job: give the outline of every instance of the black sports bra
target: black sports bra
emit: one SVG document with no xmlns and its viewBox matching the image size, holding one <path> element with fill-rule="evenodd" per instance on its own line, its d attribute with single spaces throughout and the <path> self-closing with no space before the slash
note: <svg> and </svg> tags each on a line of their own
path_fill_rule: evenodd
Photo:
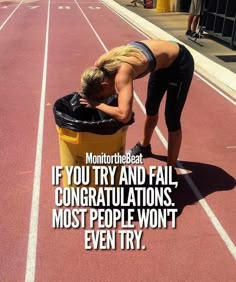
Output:
<svg viewBox="0 0 236 282">
<path fill-rule="evenodd" d="M 136 41 L 128 44 L 140 50 L 146 57 L 149 63 L 149 65 L 147 69 L 142 73 L 135 78 L 139 78 L 143 77 L 150 72 L 153 72 L 155 70 L 156 66 L 156 59 L 154 55 L 148 46 L 142 42 Z"/>
</svg>

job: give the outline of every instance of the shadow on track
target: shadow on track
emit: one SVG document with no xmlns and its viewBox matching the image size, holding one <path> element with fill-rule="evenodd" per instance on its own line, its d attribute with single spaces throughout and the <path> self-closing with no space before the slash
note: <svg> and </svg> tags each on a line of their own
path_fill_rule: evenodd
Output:
<svg viewBox="0 0 236 282">
<path fill-rule="evenodd" d="M 186 206 L 195 204 L 201 199 L 205 198 L 208 195 L 217 192 L 230 190 L 235 188 L 235 179 L 224 170 L 222 168 L 209 164 L 193 162 L 181 161 L 181 163 L 186 171 L 190 171 L 188 175 L 194 183 L 197 188 L 199 196 L 198 198 L 194 193 L 186 180 L 186 175 L 178 174 L 178 188 L 173 188 L 172 186 L 172 191 L 170 195 L 172 203 L 174 203 L 178 211 L 176 217 L 180 216 L 183 210 Z M 164 206 L 134 206 L 122 207 L 123 206 L 114 207 L 110 206 L 105 208 L 111 209 L 115 208 L 128 210 L 133 209 L 135 210 L 134 217 L 134 221 L 138 221 L 137 209 L 144 209 L 146 210 L 150 209 L 162 210 L 167 208 Z M 124 186 L 125 190 L 125 201 L 128 199 L 131 187 L 140 187 L 136 185 L 131 184 Z M 147 173 L 146 178 L 146 183 L 139 186 L 148 189 L 155 189 L 153 184 L 150 186 L 149 180 L 149 176 Z M 157 159 L 162 161 L 166 161 L 166 157 L 159 155 L 153 155 L 152 158 Z M 158 188 L 164 185 L 156 185 Z M 168 221 L 172 221 L 170 217 L 168 217 Z"/>
<path fill-rule="evenodd" d="M 178 214 L 180 215 L 185 206 L 194 204 L 200 200 L 210 194 L 217 192 L 230 190 L 235 188 L 236 183 L 234 178 L 224 170 L 221 168 L 210 164 L 194 162 L 180 161 L 185 170 L 190 171 L 187 176 L 190 176 L 197 188 L 201 195 L 202 196 L 198 199 L 187 182 L 184 175 L 179 174 L 178 179 L 179 184 L 177 189 L 173 194 L 173 202 L 175 202 L 179 212 Z M 153 155 L 152 158 L 167 162 L 166 161 L 166 157 L 159 155 Z"/>
</svg>

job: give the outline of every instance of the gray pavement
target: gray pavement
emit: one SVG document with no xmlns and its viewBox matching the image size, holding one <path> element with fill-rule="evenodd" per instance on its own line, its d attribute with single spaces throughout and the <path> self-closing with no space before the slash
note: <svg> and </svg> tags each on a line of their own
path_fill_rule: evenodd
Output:
<svg viewBox="0 0 236 282">
<path fill-rule="evenodd" d="M 231 49 L 230 47 L 222 42 L 218 42 L 213 38 L 204 33 L 204 39 L 198 39 L 196 43 L 192 42 L 185 34 L 187 27 L 187 23 L 188 13 L 184 12 L 157 13 L 156 8 L 152 9 L 144 9 L 142 0 L 138 0 L 137 6 L 135 7 L 131 4 L 131 0 L 102 0 L 105 4 L 134 25 L 138 27 L 142 31 L 150 38 L 171 39 L 172 37 L 176 39 L 189 47 L 194 55 L 195 63 L 197 66 L 197 71 L 199 72 L 208 79 L 223 89 L 223 90 L 234 98 L 236 98 L 236 51 Z M 230 55 L 231 61 L 225 61 L 225 58 L 229 58 Z M 224 57 L 224 60 L 219 58 L 219 56 Z"/>
<path fill-rule="evenodd" d="M 131 4 L 129 0 L 114 0 L 118 3 L 129 10 L 144 18 L 155 25 L 167 32 L 194 49 L 203 54 L 213 61 L 236 73 L 236 51 L 229 48 L 229 46 L 223 44 L 223 42 L 218 42 L 214 39 L 205 34 L 204 39 L 197 40 L 202 46 L 199 45 L 189 40 L 185 34 L 187 27 L 187 23 L 188 13 L 175 12 L 167 13 L 157 13 L 156 8 L 152 9 L 145 9 L 143 6 L 143 2 L 139 0 L 136 8 Z M 234 61 L 225 62 L 216 56 L 235 56 Z"/>
</svg>

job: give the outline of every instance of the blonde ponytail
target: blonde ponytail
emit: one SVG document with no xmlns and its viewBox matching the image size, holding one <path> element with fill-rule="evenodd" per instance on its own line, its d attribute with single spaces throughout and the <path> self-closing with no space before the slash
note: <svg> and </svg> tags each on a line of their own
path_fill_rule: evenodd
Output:
<svg viewBox="0 0 236 282">
<path fill-rule="evenodd" d="M 112 75 L 113 74 L 117 71 L 120 65 L 120 63 L 127 63 L 132 65 L 134 64 L 141 63 L 139 62 L 144 63 L 143 58 L 142 52 L 136 48 L 130 45 L 126 45 L 114 48 L 108 52 L 99 57 L 95 64 L 98 68 L 102 68 Z"/>
</svg>

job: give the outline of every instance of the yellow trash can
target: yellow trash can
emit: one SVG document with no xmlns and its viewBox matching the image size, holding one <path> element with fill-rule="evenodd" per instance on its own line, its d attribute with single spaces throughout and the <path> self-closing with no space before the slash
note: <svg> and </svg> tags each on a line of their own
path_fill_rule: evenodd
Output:
<svg viewBox="0 0 236 282">
<path fill-rule="evenodd" d="M 170 0 L 157 0 L 156 11 L 159 13 L 163 13 L 170 12 Z"/>
<path fill-rule="evenodd" d="M 61 165 L 64 168 L 62 172 L 63 184 L 64 187 L 93 187 L 97 188 L 101 186 L 103 187 L 118 186 L 121 165 L 112 163 L 110 165 L 111 158 L 108 156 L 117 155 L 122 155 L 125 153 L 126 135 L 128 126 L 134 122 L 133 117 L 127 124 L 123 124 L 107 116 L 103 113 L 97 110 L 85 108 L 79 104 L 79 93 L 72 93 L 56 101 L 54 105 L 54 113 L 59 140 L 59 144 Z M 115 95 L 106 103 L 110 105 L 117 105 L 117 95 Z M 109 177 L 110 174 L 109 169 L 115 170 L 115 182 L 112 183 L 113 177 Z M 68 177 L 68 170 L 73 171 L 72 177 Z M 94 179 L 102 174 L 100 180 Z"/>
</svg>

